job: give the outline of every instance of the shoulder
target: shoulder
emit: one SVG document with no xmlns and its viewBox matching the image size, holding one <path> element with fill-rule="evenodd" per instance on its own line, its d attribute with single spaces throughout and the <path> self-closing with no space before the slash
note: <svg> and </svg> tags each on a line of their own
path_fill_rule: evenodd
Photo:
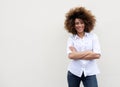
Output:
<svg viewBox="0 0 120 87">
<path fill-rule="evenodd" d="M 68 38 L 68 40 L 74 40 L 76 35 L 70 35 Z"/>
<path fill-rule="evenodd" d="M 91 38 L 97 38 L 97 35 L 95 33 L 91 32 L 86 34 L 88 35 L 87 36 Z"/>
</svg>

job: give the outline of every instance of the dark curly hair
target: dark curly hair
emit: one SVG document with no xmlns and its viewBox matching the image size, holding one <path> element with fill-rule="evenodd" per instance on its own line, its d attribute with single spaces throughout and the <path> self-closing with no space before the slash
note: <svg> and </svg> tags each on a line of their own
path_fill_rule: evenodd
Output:
<svg viewBox="0 0 120 87">
<path fill-rule="evenodd" d="M 86 32 L 90 32 L 92 29 L 93 31 L 93 29 L 95 25 L 96 20 L 94 15 L 92 15 L 91 11 L 86 9 L 84 8 L 86 7 L 78 7 L 70 9 L 68 13 L 66 13 L 66 18 L 64 24 L 66 26 L 64 26 L 66 30 L 70 33 L 75 34 L 77 34 L 77 32 L 74 26 L 75 26 L 75 19 L 78 18 L 82 20 L 83 20 L 84 24 L 85 24 L 85 28 L 84 31 Z"/>
</svg>

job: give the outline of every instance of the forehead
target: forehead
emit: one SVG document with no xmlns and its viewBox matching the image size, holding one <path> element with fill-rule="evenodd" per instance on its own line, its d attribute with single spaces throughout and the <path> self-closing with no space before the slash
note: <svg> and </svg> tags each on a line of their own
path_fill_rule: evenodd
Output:
<svg viewBox="0 0 120 87">
<path fill-rule="evenodd" d="M 75 18 L 75 22 L 83 22 L 83 20 L 79 18 Z"/>
</svg>

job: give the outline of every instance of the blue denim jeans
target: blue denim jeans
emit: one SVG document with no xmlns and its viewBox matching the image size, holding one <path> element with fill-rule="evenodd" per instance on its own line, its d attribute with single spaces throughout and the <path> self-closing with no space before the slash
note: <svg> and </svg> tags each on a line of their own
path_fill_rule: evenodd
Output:
<svg viewBox="0 0 120 87">
<path fill-rule="evenodd" d="M 68 70 L 67 79 L 68 83 L 68 87 L 80 87 L 80 83 L 82 82 L 84 86 L 85 87 L 98 87 L 96 76 L 97 75 L 86 76 L 85 78 L 84 73 L 83 73 L 81 77 L 79 77 L 73 74 L 69 71 Z"/>
</svg>

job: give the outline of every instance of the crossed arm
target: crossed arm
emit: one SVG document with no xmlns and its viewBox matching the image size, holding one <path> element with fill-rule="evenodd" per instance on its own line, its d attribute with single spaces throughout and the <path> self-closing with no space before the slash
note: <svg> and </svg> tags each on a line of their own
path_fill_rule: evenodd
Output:
<svg viewBox="0 0 120 87">
<path fill-rule="evenodd" d="M 73 47 L 72 46 L 68 48 L 73 52 L 71 53 L 67 56 L 71 59 L 83 59 L 88 60 L 95 59 L 99 59 L 100 58 L 100 54 L 99 53 L 95 53 L 91 51 L 90 51 L 77 52 L 77 50 Z"/>
</svg>

